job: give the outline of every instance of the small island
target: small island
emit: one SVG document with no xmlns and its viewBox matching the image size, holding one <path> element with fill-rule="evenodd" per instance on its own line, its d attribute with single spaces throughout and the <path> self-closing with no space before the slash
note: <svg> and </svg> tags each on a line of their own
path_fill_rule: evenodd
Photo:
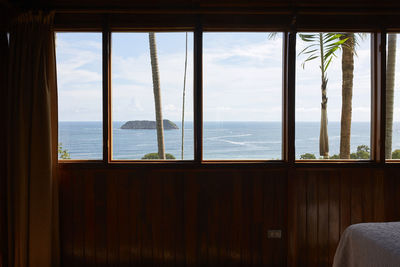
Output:
<svg viewBox="0 0 400 267">
<path fill-rule="evenodd" d="M 134 121 L 129 121 L 124 124 L 119 128 L 123 129 L 156 129 L 156 123 L 155 121 L 141 120 L 136 120 Z M 165 130 L 179 129 L 179 128 L 176 124 L 169 120 L 165 119 L 163 121 L 163 126 Z"/>
</svg>

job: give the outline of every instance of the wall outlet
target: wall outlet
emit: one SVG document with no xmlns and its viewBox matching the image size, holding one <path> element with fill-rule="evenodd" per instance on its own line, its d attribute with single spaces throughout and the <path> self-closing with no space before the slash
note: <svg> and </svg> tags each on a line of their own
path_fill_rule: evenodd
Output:
<svg viewBox="0 0 400 267">
<path fill-rule="evenodd" d="M 267 234 L 268 239 L 281 239 L 282 237 L 282 231 L 280 230 L 269 230 L 268 229 Z"/>
</svg>

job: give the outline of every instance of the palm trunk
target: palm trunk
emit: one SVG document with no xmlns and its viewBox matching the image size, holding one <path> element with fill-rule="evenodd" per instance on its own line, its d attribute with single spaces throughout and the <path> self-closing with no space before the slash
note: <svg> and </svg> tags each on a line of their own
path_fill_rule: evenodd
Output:
<svg viewBox="0 0 400 267">
<path fill-rule="evenodd" d="M 319 144 L 320 152 L 320 156 L 321 156 L 325 159 L 329 158 L 329 147 L 328 132 L 327 105 L 328 100 L 327 95 L 327 79 L 326 77 L 324 68 L 325 64 L 324 59 L 323 38 L 323 34 L 321 33 L 319 34 L 320 40 L 320 50 L 321 56 L 320 54 L 321 64 L 321 92 L 322 96 L 321 107 L 321 111 L 320 134 Z"/>
<path fill-rule="evenodd" d="M 394 95 L 395 73 L 396 48 L 396 43 L 397 35 L 395 34 L 388 34 L 388 51 L 387 58 L 386 81 L 386 120 L 385 153 L 385 159 L 392 159 L 392 142 L 393 120 L 393 113 Z"/>
<path fill-rule="evenodd" d="M 153 85 L 153 91 L 154 93 L 155 105 L 156 123 L 157 133 L 158 153 L 159 159 L 165 159 L 165 151 L 164 138 L 163 131 L 164 133 L 163 124 L 161 99 L 160 81 L 157 54 L 155 35 L 152 31 L 149 34 L 149 42 L 151 62 L 152 71 Z"/>
<path fill-rule="evenodd" d="M 323 81 L 321 87 L 322 94 L 321 111 L 321 115 L 320 134 L 320 138 L 319 142 L 320 148 L 320 156 L 321 156 L 325 159 L 329 158 L 329 146 L 328 129 L 327 106 L 327 102 L 328 100 L 326 95 L 326 91 L 327 81 L 325 77 L 324 76 Z"/>
<path fill-rule="evenodd" d="M 185 53 L 185 58 L 184 73 L 183 90 L 183 94 L 182 113 L 182 131 L 181 150 L 181 158 L 183 161 L 184 155 L 184 124 L 185 106 L 185 102 L 186 84 L 187 64 L 187 60 L 188 44 L 188 34 L 186 31 Z"/>
<path fill-rule="evenodd" d="M 354 33 L 343 34 L 342 39 L 348 38 L 346 42 L 342 46 L 342 102 L 341 121 L 340 144 L 340 159 L 350 159 L 350 152 L 351 132 L 352 110 L 353 81 L 354 73 Z"/>
</svg>

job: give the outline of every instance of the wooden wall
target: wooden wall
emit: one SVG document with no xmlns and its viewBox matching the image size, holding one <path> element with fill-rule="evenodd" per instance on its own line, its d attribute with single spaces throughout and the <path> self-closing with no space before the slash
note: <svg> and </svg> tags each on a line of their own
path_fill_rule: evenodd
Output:
<svg viewBox="0 0 400 267">
<path fill-rule="evenodd" d="M 204 167 L 192 169 L 114 169 L 62 168 L 61 200 L 62 258 L 64 266 L 184 266 L 331 266 L 336 247 L 342 231 L 352 223 L 400 220 L 400 169 L 367 167 L 353 168 L 256 168 Z M 267 239 L 267 229 L 282 229 L 282 239 Z"/>
<path fill-rule="evenodd" d="M 314 169 L 296 170 L 290 179 L 289 186 L 289 208 L 288 225 L 289 237 L 288 241 L 289 247 L 288 252 L 289 266 L 331 266 L 337 245 L 341 234 L 347 226 L 357 223 L 385 221 L 385 205 L 384 200 L 385 192 L 384 175 L 383 171 L 369 168 L 358 168 L 354 169 Z"/>
<path fill-rule="evenodd" d="M 286 172 L 281 170 L 239 169 L 216 169 L 209 170 L 203 169 L 189 170 L 100 170 L 86 169 L 62 170 L 61 187 L 61 224 L 62 258 L 63 266 L 160 266 L 281 266 L 286 260 Z M 284 239 L 267 239 L 267 229 L 282 229 Z"/>
</svg>

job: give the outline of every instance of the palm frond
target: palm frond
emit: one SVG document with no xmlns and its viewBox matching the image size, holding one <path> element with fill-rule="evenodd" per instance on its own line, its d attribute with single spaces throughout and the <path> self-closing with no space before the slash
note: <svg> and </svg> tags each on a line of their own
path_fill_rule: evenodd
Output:
<svg viewBox="0 0 400 267">
<path fill-rule="evenodd" d="M 345 44 L 348 38 L 342 38 L 343 35 L 339 33 L 323 33 L 322 36 L 318 33 L 313 34 L 299 34 L 300 39 L 304 42 L 309 44 L 297 55 L 307 55 L 308 57 L 303 61 L 302 66 L 304 68 L 306 62 L 319 58 L 321 59 L 321 53 L 322 55 L 322 66 L 320 66 L 321 70 L 325 73 L 333 58 L 336 54 L 335 53 L 342 48 Z"/>
<path fill-rule="evenodd" d="M 278 32 L 272 32 L 268 33 L 268 37 L 267 35 L 268 40 L 275 40 L 277 38 Z"/>
</svg>

